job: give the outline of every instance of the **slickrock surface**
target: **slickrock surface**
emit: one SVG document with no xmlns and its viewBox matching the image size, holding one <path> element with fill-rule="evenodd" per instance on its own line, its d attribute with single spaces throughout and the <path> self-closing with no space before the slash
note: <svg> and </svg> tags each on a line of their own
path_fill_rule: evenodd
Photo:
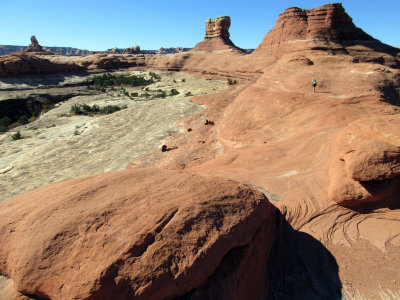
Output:
<svg viewBox="0 0 400 300">
<path fill-rule="evenodd" d="M 274 209 L 263 194 L 248 186 L 217 178 L 206 178 L 189 173 L 154 169 L 141 170 L 129 170 L 62 182 L 39 189 L 0 204 L 0 244 L 9 246 L 0 248 L 0 272 L 13 278 L 22 293 L 55 299 L 163 299 L 185 294 L 198 286 L 217 270 L 223 259 L 232 250 L 243 254 L 232 258 L 239 266 L 237 273 L 227 274 L 228 278 L 235 278 L 245 283 L 230 291 L 216 287 L 214 292 L 220 292 L 223 299 L 247 294 L 259 298 L 266 286 L 253 283 L 251 274 L 265 275 L 266 271 L 264 265 L 273 239 L 274 225 Z M 259 228 L 265 228 L 271 236 L 256 235 Z M 251 248 L 256 248 L 257 243 L 263 243 L 262 251 L 252 253 Z M 241 252 L 239 247 L 248 247 L 247 251 Z"/>
<path fill-rule="evenodd" d="M 169 142 L 179 147 L 176 151 L 135 160 L 133 164 L 138 166 L 157 161 L 159 165 L 171 168 L 188 168 L 196 173 L 227 178 L 252 185 L 265 193 L 294 229 L 309 234 L 321 242 L 320 246 L 332 252 L 338 265 L 337 272 L 343 286 L 335 285 L 348 299 L 395 299 L 400 296 L 399 277 L 400 232 L 399 165 L 399 71 L 398 50 L 367 37 L 351 23 L 351 18 L 344 16 L 341 5 L 326 5 L 310 11 L 290 9 L 283 13 L 272 31 L 268 33 L 259 48 L 242 62 L 249 62 L 253 59 L 262 58 L 264 62 L 259 66 L 264 72 L 255 83 L 235 87 L 237 97 L 232 90 L 214 98 L 220 100 L 226 95 L 226 102 L 215 101 L 212 105 L 214 127 L 203 124 L 208 115 L 194 116 L 186 126 L 194 129 Z M 305 272 L 307 279 L 289 283 L 285 278 L 293 275 L 290 264 L 280 263 L 271 266 L 272 270 L 283 272 L 271 280 L 271 296 L 279 299 L 296 298 L 293 293 L 298 292 L 298 299 L 318 297 L 310 294 L 301 296 L 300 282 L 304 282 L 305 286 L 321 286 L 322 282 L 309 270 Z M 302 32 L 292 33 L 296 28 L 303 28 L 304 18 L 298 18 L 297 11 L 326 21 L 309 21 L 307 28 L 316 35 L 307 37 Z M 364 41 L 345 41 L 357 33 L 365 37 Z M 280 249 L 295 247 L 282 237 Z M 189 140 L 194 151 L 179 152 Z M 340 27 L 332 16 L 348 21 L 346 26 Z M 341 31 L 351 30 L 342 42 L 337 40 Z M 311 85 L 312 77 L 317 77 L 318 85 L 314 94 Z M 291 27 L 282 26 L 282 17 L 290 19 Z M 309 257 L 305 264 L 314 265 L 314 258 Z M 207 98 L 195 98 L 200 103 L 207 103 Z M 276 256 L 276 260 L 285 260 L 284 254 Z M 356 256 L 357 266 L 353 264 L 351 256 Z M 320 40 L 319 33 L 323 34 L 324 41 Z M 282 27 L 288 30 L 288 37 Z"/>
<path fill-rule="evenodd" d="M 162 73 L 161 81 L 148 86 L 149 90 L 165 90 L 168 94 L 173 87 L 181 93 L 173 97 L 151 100 L 141 96 L 133 100 L 123 96 L 114 96 L 103 93 L 92 95 L 71 95 L 71 99 L 61 103 L 34 122 L 16 128 L 0 136 L 0 202 L 30 190 L 57 181 L 91 175 L 103 172 L 121 170 L 134 158 L 155 149 L 159 150 L 167 138 L 184 130 L 176 126 L 176 122 L 188 115 L 202 111 L 203 107 L 190 102 L 190 96 L 184 96 L 189 92 L 194 96 L 212 93 L 227 86 L 225 82 L 205 80 L 182 74 L 170 74 Z M 70 111 L 71 105 L 83 103 L 91 106 L 95 104 L 101 107 L 108 105 L 128 106 L 128 108 L 110 115 L 103 115 L 94 117 L 71 115 Z M 3 93 L 15 93 L 20 96 L 27 92 L 26 87 L 30 84 L 34 87 L 40 81 L 26 81 L 19 79 L 13 86 L 9 80 L 6 88 L 15 90 Z M 59 95 L 59 91 L 53 85 L 48 90 L 44 84 L 39 91 Z M 66 78 L 63 83 L 70 84 L 84 80 L 84 78 Z M 13 141 L 11 137 L 16 131 L 20 131 L 24 139 Z M 126 89 L 130 92 L 145 93 L 139 88 Z M 132 72 L 137 75 L 146 73 Z M 58 88 L 64 92 L 65 88 Z M 25 87 L 20 91 L 19 87 Z"/>
<path fill-rule="evenodd" d="M 62 292 L 67 294 L 73 289 L 60 288 L 61 284 L 77 284 L 90 276 L 94 285 L 79 285 L 83 298 L 91 291 L 97 296 L 108 291 L 148 298 L 203 299 L 213 297 L 222 299 L 269 299 L 400 299 L 400 196 L 399 185 L 400 74 L 399 49 L 382 44 L 355 26 L 340 4 L 329 4 L 310 10 L 291 8 L 285 11 L 254 53 L 247 55 L 234 51 L 192 51 L 171 55 L 119 55 L 105 54 L 83 57 L 74 62 L 91 70 L 96 70 L 124 66 L 188 72 L 210 78 L 235 78 L 239 83 L 214 95 L 202 95 L 191 100 L 208 108 L 179 121 L 185 131 L 169 137 L 165 143 L 167 151 L 156 150 L 133 159 L 125 171 L 60 183 L 37 190 L 0 205 L 13 216 L 6 214 L 0 220 L 4 225 L 1 237 L 10 248 L 3 248 L 2 272 L 10 275 L 19 289 L 27 292 L 37 287 L 36 294 L 49 293 L 56 299 Z M 259 196 L 249 185 L 263 193 L 279 211 L 273 214 L 267 209 L 258 224 L 244 229 L 246 242 L 252 236 L 252 242 L 229 244 L 216 262 L 210 252 L 202 257 L 205 263 L 197 274 L 193 268 L 185 275 L 179 266 L 186 263 L 193 244 L 189 244 L 187 253 L 178 242 L 176 258 L 160 259 L 153 246 L 179 214 L 181 208 L 159 234 L 155 228 L 170 216 L 163 208 L 173 209 L 175 199 L 190 212 L 182 218 L 197 218 L 199 203 L 204 203 L 205 210 L 199 222 L 211 230 L 214 220 L 229 218 L 234 229 L 252 219 L 245 212 L 258 211 L 259 204 L 250 209 L 227 210 L 208 219 L 207 212 L 215 207 L 201 196 L 219 195 L 227 202 L 239 185 L 229 180 L 247 185 L 240 188 Z M 95 231 L 94 220 L 103 225 L 103 219 L 121 229 L 133 230 L 130 224 L 141 224 L 137 233 L 128 236 L 131 246 L 142 237 L 145 245 L 147 236 L 155 242 L 149 247 L 135 259 L 130 251 L 115 252 L 119 259 L 108 272 L 100 272 L 105 265 L 99 264 L 99 271 L 75 280 L 54 279 L 46 281 L 39 275 L 69 264 L 49 264 L 50 259 L 65 249 L 74 255 L 80 255 L 79 247 L 73 250 L 83 233 Z M 195 240 L 206 236 L 202 228 L 180 223 L 168 237 L 167 249 L 187 233 Z M 58 235 L 52 228 L 36 233 L 47 243 L 39 246 L 27 232 L 36 226 L 24 225 L 36 218 L 37 223 L 47 224 L 56 219 L 65 234 Z M 63 207 L 60 199 L 75 201 L 77 216 L 83 216 L 85 201 L 91 214 L 87 222 L 54 212 L 55 208 Z M 109 230 L 117 235 L 124 234 L 104 225 L 87 242 L 97 243 L 92 257 L 96 258 L 103 246 L 115 250 L 101 234 Z M 121 206 L 133 205 L 134 209 L 120 213 L 138 218 L 133 222 L 121 223 L 113 217 L 118 207 L 108 208 L 110 198 Z M 22 248 L 17 251 L 12 241 L 25 241 L 35 244 L 36 252 Z M 125 193 L 137 190 L 151 200 L 141 202 Z M 45 258 L 37 270 L 22 257 Z M 66 230 L 69 219 L 80 224 L 82 231 Z M 160 260 L 168 266 L 177 266 L 177 272 L 155 267 Z M 224 244 L 231 239 L 221 239 L 221 232 L 215 236 L 214 245 Z M 198 195 L 187 203 L 181 197 L 188 187 L 187 195 Z M 314 76 L 318 83 L 315 94 L 310 84 Z M 160 206 L 154 218 L 147 215 L 153 213 L 152 205 Z M 47 204 L 35 206 L 40 197 Z M 204 272 L 208 275 L 200 280 L 196 275 Z M 174 280 L 164 274 L 180 274 Z M 255 202 L 240 198 L 247 206 Z M 65 209 L 74 211 L 74 205 L 65 205 Z M 128 270 L 138 260 L 140 267 Z M 275 227 L 268 225 L 273 215 Z M 175 286 L 176 281 L 190 287 Z M 56 248 L 57 243 L 66 243 L 64 247 Z M 232 232 L 232 241 L 236 241 L 237 234 Z M 55 56 L 51 61 L 66 60 Z M 21 219 L 16 223 L 8 218 Z M 203 216 L 211 223 L 203 223 Z M 29 217 L 22 219 L 23 212 Z"/>
</svg>

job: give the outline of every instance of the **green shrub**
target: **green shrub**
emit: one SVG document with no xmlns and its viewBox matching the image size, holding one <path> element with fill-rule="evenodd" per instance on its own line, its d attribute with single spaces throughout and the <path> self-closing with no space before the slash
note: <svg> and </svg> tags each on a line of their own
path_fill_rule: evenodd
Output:
<svg viewBox="0 0 400 300">
<path fill-rule="evenodd" d="M 0 126 L 3 127 L 7 127 L 12 124 L 12 120 L 7 116 L 6 116 L 0 119 Z"/>
<path fill-rule="evenodd" d="M 73 114 L 78 115 L 86 115 L 91 116 L 95 114 L 105 114 L 107 115 L 126 108 L 128 107 L 126 105 L 121 107 L 113 105 L 108 105 L 104 107 L 101 108 L 97 105 L 90 106 L 86 104 L 75 104 L 71 106 L 71 110 L 69 111 Z"/>
<path fill-rule="evenodd" d="M 157 94 L 153 95 L 153 98 L 166 98 L 167 95 L 165 91 L 163 91 Z"/>
<path fill-rule="evenodd" d="M 28 117 L 25 115 L 23 115 L 18 119 L 18 123 L 22 125 L 26 125 L 25 124 L 29 123 Z"/>
<path fill-rule="evenodd" d="M 178 93 L 180 92 L 175 89 L 171 89 L 170 94 L 170 96 L 174 96 L 180 94 Z"/>
<path fill-rule="evenodd" d="M 228 85 L 233 85 L 237 84 L 237 81 L 236 80 L 228 79 L 228 83 L 227 81 Z"/>
<path fill-rule="evenodd" d="M 147 79 L 142 76 L 137 76 L 133 75 L 129 76 L 118 75 L 118 76 L 110 74 L 111 73 L 106 73 L 100 76 L 95 76 L 93 79 L 94 84 L 94 88 L 97 90 L 102 90 L 110 86 L 114 86 L 129 85 L 133 87 L 139 86 L 143 86 L 148 85 L 154 82 L 153 78 Z"/>
<path fill-rule="evenodd" d="M 17 140 L 22 139 L 22 136 L 19 131 L 15 133 L 12 135 L 12 140 L 15 140 L 13 141 Z"/>
<path fill-rule="evenodd" d="M 131 97 L 138 97 L 138 93 L 137 92 L 133 92 L 132 94 L 131 92 Z"/>
<path fill-rule="evenodd" d="M 183 79 L 182 78 L 182 82 L 185 82 L 187 80 Z"/>
<path fill-rule="evenodd" d="M 161 78 L 161 76 L 153 72 L 149 72 L 150 77 L 156 79 L 156 80 L 160 80 Z"/>
<path fill-rule="evenodd" d="M 186 97 L 192 96 L 192 94 L 190 91 L 186 93 L 185 94 Z"/>
</svg>

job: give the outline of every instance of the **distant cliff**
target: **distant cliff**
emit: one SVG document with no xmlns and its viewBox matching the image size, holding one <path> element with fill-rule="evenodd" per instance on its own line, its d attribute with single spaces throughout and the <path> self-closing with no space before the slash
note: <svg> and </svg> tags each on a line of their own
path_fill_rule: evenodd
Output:
<svg viewBox="0 0 400 300">
<path fill-rule="evenodd" d="M 69 47 L 43 47 L 44 49 L 48 49 L 48 50 L 66 55 L 79 55 L 88 54 L 91 52 L 88 50 L 86 50 Z M 6 55 L 12 52 L 19 51 L 23 51 L 27 49 L 29 47 L 25 46 L 21 46 L 5 45 L 0 45 L 0 55 Z"/>
</svg>

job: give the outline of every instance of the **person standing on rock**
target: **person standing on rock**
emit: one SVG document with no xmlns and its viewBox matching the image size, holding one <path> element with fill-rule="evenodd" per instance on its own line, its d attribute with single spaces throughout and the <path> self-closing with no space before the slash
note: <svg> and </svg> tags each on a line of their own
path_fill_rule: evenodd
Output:
<svg viewBox="0 0 400 300">
<path fill-rule="evenodd" d="M 313 88 L 313 92 L 315 93 L 315 89 L 317 85 L 317 82 L 315 78 L 313 78 L 312 83 Z"/>
</svg>

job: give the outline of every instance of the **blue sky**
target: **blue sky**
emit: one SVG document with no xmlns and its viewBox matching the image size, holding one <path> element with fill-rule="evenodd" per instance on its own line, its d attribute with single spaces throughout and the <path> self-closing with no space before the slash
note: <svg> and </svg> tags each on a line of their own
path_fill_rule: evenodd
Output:
<svg viewBox="0 0 400 300">
<path fill-rule="evenodd" d="M 115 47 L 126 48 L 137 44 L 143 49 L 158 49 L 162 47 L 192 47 L 204 37 L 206 19 L 228 14 L 232 21 L 230 32 L 232 41 L 238 46 L 244 48 L 256 48 L 266 34 L 273 26 L 279 14 L 289 7 L 295 6 L 306 9 L 329 3 L 329 1 L 309 0 L 257 0 L 253 1 L 233 0 L 212 1 L 208 0 L 153 0 L 149 1 L 121 0 L 106 1 L 101 0 L 0 0 L 2 11 L 0 19 L 0 45 L 29 45 L 31 35 L 35 34 L 41 45 L 48 46 L 67 46 L 91 50 L 104 50 Z M 355 25 L 381 41 L 400 48 L 400 0 L 343 0 L 343 5 L 347 12 L 353 19 Z"/>
</svg>

